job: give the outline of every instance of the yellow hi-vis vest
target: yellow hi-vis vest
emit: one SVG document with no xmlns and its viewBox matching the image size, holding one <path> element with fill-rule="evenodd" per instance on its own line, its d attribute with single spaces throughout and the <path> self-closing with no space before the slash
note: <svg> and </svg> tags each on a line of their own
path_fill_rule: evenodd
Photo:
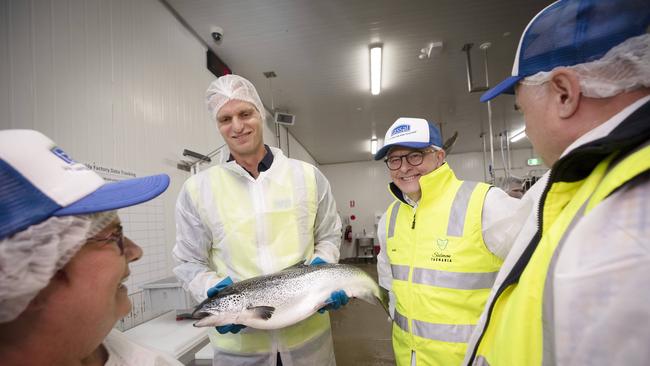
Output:
<svg viewBox="0 0 650 366">
<path fill-rule="evenodd" d="M 417 365 L 458 365 L 462 362 L 467 343 L 486 301 L 502 261 L 487 249 L 482 237 L 481 219 L 483 206 L 487 192 L 490 188 L 489 184 L 457 180 L 449 165 L 445 164 L 419 179 L 422 195 L 416 209 L 398 199 L 389 206 L 386 214 L 387 252 L 392 272 L 392 290 L 396 298 L 396 304 L 392 336 L 397 365 L 411 365 L 411 355 L 414 351 Z"/>
<path fill-rule="evenodd" d="M 477 351 L 470 361 L 474 365 L 555 365 L 553 338 L 553 301 L 544 297 L 552 294 L 552 277 L 557 259 L 566 239 L 579 220 L 613 192 L 636 177 L 650 170 L 650 146 L 646 145 L 623 157 L 617 152 L 600 161 L 586 178 L 577 180 L 569 179 L 557 179 L 556 168 L 558 164 L 555 165 L 545 192 L 542 196 L 540 207 L 541 234 L 537 234 L 527 249 L 532 251 L 527 264 L 523 261 L 525 254 L 519 260 L 525 265 L 518 279 L 508 280 L 501 286 L 488 313 L 489 321 L 478 344 Z"/>
<path fill-rule="evenodd" d="M 210 185 L 197 186 L 197 180 L 188 181 L 187 190 L 202 220 L 211 229 L 212 245 L 209 254 L 209 260 L 219 276 L 230 276 L 236 282 L 259 275 L 275 272 L 309 258 L 314 253 L 314 238 L 313 231 L 318 202 L 314 167 L 301 161 L 286 158 L 276 153 L 272 167 L 255 180 L 251 180 L 242 169 L 224 166 L 215 166 L 202 173 L 211 176 L 201 181 Z M 272 352 L 292 350 L 318 339 L 331 328 L 328 312 L 323 314 L 317 313 L 300 323 L 278 330 L 260 330 L 247 328 L 236 334 L 219 334 L 212 328 L 209 332 L 209 337 L 218 354 L 256 355 Z"/>
</svg>

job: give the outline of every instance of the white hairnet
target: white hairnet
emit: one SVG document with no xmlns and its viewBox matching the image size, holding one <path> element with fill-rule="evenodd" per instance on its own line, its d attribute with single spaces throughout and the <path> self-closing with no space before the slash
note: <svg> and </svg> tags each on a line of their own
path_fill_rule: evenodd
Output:
<svg viewBox="0 0 650 366">
<path fill-rule="evenodd" d="M 650 87 L 650 33 L 630 38 L 608 51 L 601 59 L 589 62 L 566 67 L 555 68 L 567 68 L 575 71 L 578 75 L 582 93 L 585 97 L 600 98 L 605 98 L 614 96 L 623 92 L 628 92 L 643 87 Z M 521 83 L 527 85 L 539 85 L 549 80 L 554 70 L 547 72 L 541 72 L 523 79 Z"/>
<path fill-rule="evenodd" d="M 206 92 L 206 101 L 210 115 L 213 121 L 216 121 L 216 117 L 220 109 L 229 101 L 235 99 L 251 103 L 256 107 L 260 114 L 263 121 L 265 118 L 265 110 L 258 94 L 255 88 L 251 82 L 238 75 L 225 75 L 213 81 L 208 88 Z"/>
<path fill-rule="evenodd" d="M 0 323 L 12 321 L 20 315 L 41 290 L 47 286 L 50 280 L 78 251 L 87 239 L 97 234 L 117 218 L 116 211 L 107 211 L 101 213 L 79 216 L 52 217 L 0 241 Z"/>
</svg>

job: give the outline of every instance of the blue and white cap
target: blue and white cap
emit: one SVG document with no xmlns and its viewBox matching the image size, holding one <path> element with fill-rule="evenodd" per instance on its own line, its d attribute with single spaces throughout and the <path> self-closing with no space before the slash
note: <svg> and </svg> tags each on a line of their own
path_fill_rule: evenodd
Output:
<svg viewBox="0 0 650 366">
<path fill-rule="evenodd" d="M 384 140 L 384 146 L 375 154 L 374 159 L 379 160 L 383 158 L 392 147 L 398 146 L 419 149 L 434 146 L 438 148 L 442 148 L 442 141 L 440 131 L 436 125 L 420 118 L 413 118 L 401 117 L 396 120 L 387 131 Z"/>
<path fill-rule="evenodd" d="M 522 34 L 516 54 L 511 77 L 506 79 L 482 95 L 479 101 L 486 102 L 503 93 L 514 94 L 514 87 L 521 79 L 545 71 L 550 71 L 559 66 L 570 66 L 600 59 L 612 48 L 629 38 L 644 34 L 650 22 L 650 6 L 647 0 L 560 0 L 550 5 L 537 14 L 530 22 Z"/>
<path fill-rule="evenodd" d="M 41 222 L 50 217 L 87 214 L 118 209 L 144 202 L 154 198 L 166 190 L 169 184 L 169 177 L 164 174 L 107 183 L 97 174 L 82 164 L 75 161 L 51 140 L 41 133 L 33 130 L 1 130 L 0 135 L 0 240 Z"/>
</svg>

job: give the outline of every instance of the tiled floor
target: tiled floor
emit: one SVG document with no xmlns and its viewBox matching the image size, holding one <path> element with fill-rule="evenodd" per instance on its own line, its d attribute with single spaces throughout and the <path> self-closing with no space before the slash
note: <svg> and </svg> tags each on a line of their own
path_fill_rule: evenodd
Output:
<svg viewBox="0 0 650 366">
<path fill-rule="evenodd" d="M 372 366 L 395 365 L 391 339 L 391 324 L 386 313 L 380 306 L 368 304 L 362 300 L 355 299 L 344 307 L 337 311 L 330 312 L 337 366 Z M 355 265 L 363 269 L 377 280 L 376 263 L 360 263 Z"/>
</svg>

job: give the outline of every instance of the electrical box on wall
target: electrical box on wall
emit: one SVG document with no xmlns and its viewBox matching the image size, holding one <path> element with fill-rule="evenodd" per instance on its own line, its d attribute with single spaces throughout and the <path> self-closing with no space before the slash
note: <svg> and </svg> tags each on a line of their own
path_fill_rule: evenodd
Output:
<svg viewBox="0 0 650 366">
<path fill-rule="evenodd" d="M 295 115 L 289 114 L 288 113 L 276 112 L 275 115 L 275 123 L 285 125 L 294 125 L 295 121 Z"/>
</svg>

